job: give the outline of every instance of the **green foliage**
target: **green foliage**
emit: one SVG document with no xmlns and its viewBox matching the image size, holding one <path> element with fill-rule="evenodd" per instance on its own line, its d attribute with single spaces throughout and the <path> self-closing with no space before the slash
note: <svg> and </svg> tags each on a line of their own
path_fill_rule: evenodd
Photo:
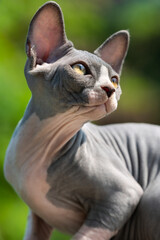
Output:
<svg viewBox="0 0 160 240">
<path fill-rule="evenodd" d="M 67 35 L 74 43 L 77 48 L 92 51 L 98 47 L 110 34 L 121 29 L 129 29 L 131 34 L 131 44 L 125 67 L 121 85 L 122 85 L 123 93 L 120 103 L 119 110 L 110 118 L 106 121 L 138 121 L 151 122 L 159 124 L 160 116 L 159 105 L 160 97 L 159 66 L 160 46 L 159 42 L 160 36 L 160 25 L 159 21 L 160 3 L 158 0 L 144 0 L 140 1 L 136 0 L 80 0 L 57 0 L 63 10 L 64 14 Z M 21 240 L 25 229 L 28 207 L 23 203 L 4 179 L 3 174 L 3 164 L 5 152 L 12 133 L 17 123 L 22 116 L 30 96 L 30 92 L 27 86 L 24 75 L 23 70 L 26 58 L 25 53 L 25 42 L 28 25 L 33 15 L 39 6 L 46 2 L 43 0 L 1 0 L 0 3 L 0 184 L 0 204 L 1 208 L 0 221 L 0 240 Z M 53 239 L 62 240 L 66 240 L 70 238 L 55 231 L 53 235 Z"/>
</svg>

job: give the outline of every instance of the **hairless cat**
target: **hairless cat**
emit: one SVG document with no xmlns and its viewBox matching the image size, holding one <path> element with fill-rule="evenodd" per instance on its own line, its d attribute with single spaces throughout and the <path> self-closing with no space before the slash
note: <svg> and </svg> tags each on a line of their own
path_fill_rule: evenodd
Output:
<svg viewBox="0 0 160 240">
<path fill-rule="evenodd" d="M 30 24 L 26 45 L 26 52 L 28 57 L 25 68 L 25 74 L 32 96 L 22 119 L 17 126 L 7 149 L 4 170 L 6 178 L 18 194 L 30 208 L 27 228 L 24 240 L 45 240 L 49 239 L 54 228 L 72 235 L 74 240 L 160 240 L 160 219 L 160 127 L 155 125 L 130 123 L 104 126 L 97 126 L 90 123 L 103 117 L 116 110 L 121 93 L 120 82 L 120 75 L 129 44 L 129 33 L 125 31 L 120 31 L 114 34 L 109 38 L 92 54 L 86 51 L 76 50 L 73 45 L 66 37 L 62 12 L 58 4 L 54 2 L 47 2 L 37 11 Z"/>
</svg>

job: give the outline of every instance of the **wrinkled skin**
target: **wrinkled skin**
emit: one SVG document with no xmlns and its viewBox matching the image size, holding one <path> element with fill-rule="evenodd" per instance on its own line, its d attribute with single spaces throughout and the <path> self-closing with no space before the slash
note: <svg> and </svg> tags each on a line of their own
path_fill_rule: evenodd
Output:
<svg viewBox="0 0 160 240">
<path fill-rule="evenodd" d="M 128 47 L 129 35 L 127 31 L 120 31 L 110 37 L 92 54 L 85 51 L 76 50 L 71 42 L 67 40 L 64 28 L 62 12 L 57 4 L 53 2 L 48 2 L 40 8 L 33 18 L 30 25 L 26 45 L 26 50 L 28 58 L 25 68 L 25 74 L 28 85 L 32 93 L 32 97 L 25 112 L 24 116 L 17 126 L 7 149 L 4 170 L 6 178 L 20 196 L 30 208 L 27 227 L 24 240 L 45 240 L 49 239 L 54 228 L 72 235 L 74 240 L 107 240 L 111 239 L 118 240 L 160 240 L 160 231 L 158 225 L 160 218 L 160 194 L 159 187 L 160 177 L 159 173 L 160 159 L 160 127 L 146 124 L 121 124 L 99 127 L 87 122 L 98 120 L 116 110 L 121 93 L 120 82 L 120 74 Z M 77 73 L 74 67 L 77 63 L 79 68 Z M 85 69 L 83 73 L 80 68 Z"/>
</svg>

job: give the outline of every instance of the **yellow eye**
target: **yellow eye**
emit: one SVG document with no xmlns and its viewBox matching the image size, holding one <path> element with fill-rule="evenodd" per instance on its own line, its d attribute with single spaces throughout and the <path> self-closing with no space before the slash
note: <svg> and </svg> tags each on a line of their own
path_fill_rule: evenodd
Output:
<svg viewBox="0 0 160 240">
<path fill-rule="evenodd" d="M 73 70 L 77 73 L 81 75 L 85 75 L 87 71 L 85 66 L 82 64 L 78 63 L 73 65 L 72 66 Z"/>
<path fill-rule="evenodd" d="M 118 77 L 117 76 L 113 76 L 111 79 L 111 81 L 115 88 L 119 87 L 118 86 Z"/>
</svg>

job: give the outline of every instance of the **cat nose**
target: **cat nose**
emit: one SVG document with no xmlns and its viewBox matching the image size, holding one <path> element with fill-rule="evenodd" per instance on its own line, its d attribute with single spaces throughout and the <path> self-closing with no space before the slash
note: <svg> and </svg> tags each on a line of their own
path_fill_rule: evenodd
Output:
<svg viewBox="0 0 160 240">
<path fill-rule="evenodd" d="M 115 91 L 115 89 L 113 88 L 108 87 L 104 86 L 101 86 L 101 87 L 106 93 L 109 99 L 111 96 Z"/>
</svg>

